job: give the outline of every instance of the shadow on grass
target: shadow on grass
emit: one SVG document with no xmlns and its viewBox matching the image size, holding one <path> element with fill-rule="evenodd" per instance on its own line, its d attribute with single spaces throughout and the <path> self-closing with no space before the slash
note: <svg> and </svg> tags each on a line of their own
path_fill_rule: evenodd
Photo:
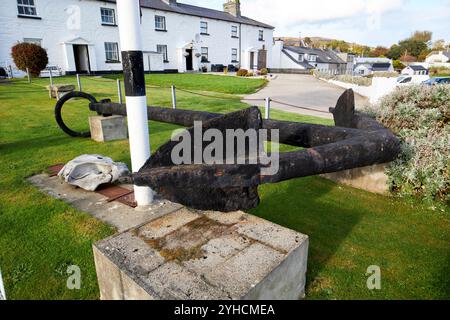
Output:
<svg viewBox="0 0 450 320">
<path fill-rule="evenodd" d="M 349 235 L 354 227 L 362 218 L 363 212 L 352 210 L 346 207 L 344 203 L 332 201 L 336 198 L 329 194 L 338 186 L 334 183 L 317 177 L 307 177 L 309 178 L 296 179 L 272 185 L 265 185 L 260 188 L 261 204 L 258 208 L 251 210 L 251 213 L 309 236 L 309 252 L 308 263 L 307 286 L 311 285 L 325 267 L 330 259 L 337 251 L 341 244 Z"/>
</svg>

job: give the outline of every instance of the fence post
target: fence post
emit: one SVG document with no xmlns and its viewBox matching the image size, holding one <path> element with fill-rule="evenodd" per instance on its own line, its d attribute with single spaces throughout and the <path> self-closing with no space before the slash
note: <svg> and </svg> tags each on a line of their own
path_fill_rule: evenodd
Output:
<svg viewBox="0 0 450 320">
<path fill-rule="evenodd" d="M 270 110 L 271 98 L 269 97 L 265 99 L 265 119 L 270 119 Z"/>
<path fill-rule="evenodd" d="M 172 101 L 172 105 L 173 109 L 176 109 L 177 107 L 176 92 L 176 88 L 173 84 L 171 87 Z"/>
<path fill-rule="evenodd" d="M 50 79 L 50 86 L 53 87 L 53 79 L 52 70 L 50 67 L 49 71 Z"/>
<path fill-rule="evenodd" d="M 82 89 L 80 75 L 78 74 L 75 76 L 77 77 L 78 91 L 80 91 L 81 93 Z"/>
<path fill-rule="evenodd" d="M 31 79 L 30 75 L 29 68 L 26 68 L 27 77 L 28 79 L 28 83 L 31 83 Z"/>
<path fill-rule="evenodd" d="M 122 95 L 121 80 L 119 79 L 117 79 L 117 87 L 118 93 L 119 103 L 122 104 L 123 102 Z"/>
</svg>

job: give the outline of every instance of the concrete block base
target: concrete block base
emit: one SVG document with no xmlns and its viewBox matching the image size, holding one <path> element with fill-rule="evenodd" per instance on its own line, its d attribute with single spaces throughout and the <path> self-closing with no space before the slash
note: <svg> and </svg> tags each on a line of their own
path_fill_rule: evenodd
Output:
<svg viewBox="0 0 450 320">
<path fill-rule="evenodd" d="M 128 138 L 127 124 L 124 116 L 112 116 L 108 117 L 98 116 L 90 116 L 89 119 L 91 138 L 95 141 L 99 142 L 103 142 L 119 140 L 124 140 Z"/>
<path fill-rule="evenodd" d="M 96 243 L 93 248 L 100 291 L 102 300 L 171 300 L 175 299 L 192 300 L 216 299 L 221 300 L 271 300 L 292 300 L 304 298 L 309 237 L 242 212 L 227 213 L 211 212 L 201 212 L 183 208 L 132 229 Z"/>
<path fill-rule="evenodd" d="M 389 191 L 388 181 L 388 177 L 385 173 L 386 168 L 387 164 L 380 164 L 382 165 L 377 165 L 360 168 L 353 169 L 335 173 L 327 174 L 322 175 L 322 177 L 345 185 L 375 193 L 382 194 L 387 194 Z"/>
</svg>

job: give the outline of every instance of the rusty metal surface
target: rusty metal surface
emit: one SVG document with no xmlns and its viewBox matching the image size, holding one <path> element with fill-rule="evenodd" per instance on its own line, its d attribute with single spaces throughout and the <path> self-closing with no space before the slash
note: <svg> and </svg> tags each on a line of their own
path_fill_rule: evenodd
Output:
<svg viewBox="0 0 450 320">
<path fill-rule="evenodd" d="M 58 164 L 48 167 L 47 169 L 49 172 L 49 176 L 52 177 L 57 176 L 60 171 L 64 168 L 64 164 Z"/>
</svg>

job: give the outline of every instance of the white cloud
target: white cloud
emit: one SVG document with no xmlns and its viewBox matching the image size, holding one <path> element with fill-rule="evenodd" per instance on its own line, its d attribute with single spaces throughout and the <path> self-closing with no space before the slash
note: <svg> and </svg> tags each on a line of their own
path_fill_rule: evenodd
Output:
<svg viewBox="0 0 450 320">
<path fill-rule="evenodd" d="M 300 31 L 305 36 L 320 36 L 345 40 L 374 46 L 379 45 L 389 46 L 408 36 L 415 30 L 430 30 L 434 32 L 435 39 L 444 38 L 448 41 L 450 40 L 448 32 L 450 25 L 450 0 L 431 0 L 427 1 L 417 0 L 241 0 L 243 14 L 254 19 L 276 26 L 275 36 L 298 36 Z M 222 5 L 227 0 L 179 0 L 182 2 L 222 10 Z"/>
</svg>

